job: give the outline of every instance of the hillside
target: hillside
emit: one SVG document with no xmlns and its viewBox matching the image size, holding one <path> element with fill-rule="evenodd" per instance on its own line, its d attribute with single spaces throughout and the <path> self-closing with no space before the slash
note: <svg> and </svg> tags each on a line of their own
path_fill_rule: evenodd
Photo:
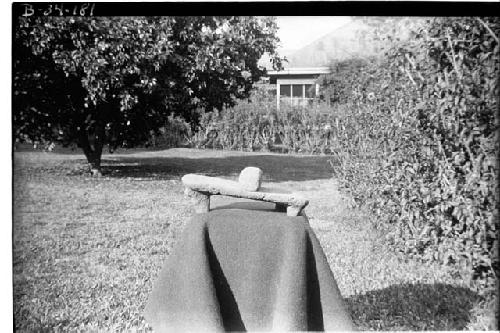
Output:
<svg viewBox="0 0 500 333">
<path fill-rule="evenodd" d="M 315 67 L 328 66 L 332 59 L 340 60 L 355 56 L 368 56 L 376 53 L 376 46 L 368 41 L 367 32 L 372 28 L 359 21 L 352 21 L 316 39 L 309 44 L 297 50 L 284 50 L 280 53 L 288 59 L 288 63 L 285 67 Z M 271 67 L 268 58 L 263 57 L 260 62 L 269 69 Z"/>
<path fill-rule="evenodd" d="M 310 67 L 327 66 L 332 59 L 340 60 L 355 56 L 366 56 L 376 53 L 375 46 L 367 41 L 366 34 L 369 27 L 358 21 L 353 21 L 312 42 L 312 43 L 292 53 L 288 58 L 290 67 Z"/>
</svg>

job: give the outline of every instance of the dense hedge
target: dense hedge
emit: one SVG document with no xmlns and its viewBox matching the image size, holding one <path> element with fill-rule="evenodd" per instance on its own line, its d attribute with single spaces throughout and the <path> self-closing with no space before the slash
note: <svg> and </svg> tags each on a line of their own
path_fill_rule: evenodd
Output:
<svg viewBox="0 0 500 333">
<path fill-rule="evenodd" d="M 354 69 L 362 73 L 351 91 L 363 91 L 366 95 L 352 94 L 346 100 L 361 106 L 374 105 L 370 112 L 383 120 L 378 128 L 366 126 L 361 135 L 368 139 L 376 154 L 349 154 L 338 157 L 335 171 L 345 186 L 359 202 L 366 203 L 385 221 L 391 224 L 390 239 L 397 249 L 420 258 L 451 264 L 470 270 L 473 278 L 492 284 L 498 274 L 498 170 L 496 162 L 498 157 L 498 99 L 499 49 L 498 38 L 500 27 L 499 18 L 434 18 L 416 32 L 412 41 L 393 48 L 380 63 L 369 62 Z M 352 150 L 360 152 L 367 143 L 363 142 Z"/>
<path fill-rule="evenodd" d="M 194 141 L 199 146 L 229 149 L 264 150 L 283 145 L 288 152 L 332 153 L 332 167 L 343 188 L 349 191 L 355 203 L 366 205 L 372 209 L 380 226 L 387 228 L 389 240 L 397 250 L 418 258 L 453 265 L 477 280 L 491 285 L 498 275 L 498 168 L 496 163 L 498 156 L 498 106 L 499 42 L 500 23 L 498 18 L 472 18 L 433 18 L 421 25 L 407 42 L 393 43 L 383 59 L 354 59 L 334 65 L 334 74 L 321 79 L 323 95 L 333 103 L 330 107 L 319 105 L 305 109 L 283 108 L 277 111 L 272 100 L 260 92 L 251 100 L 222 111 L 204 115 Z"/>
</svg>

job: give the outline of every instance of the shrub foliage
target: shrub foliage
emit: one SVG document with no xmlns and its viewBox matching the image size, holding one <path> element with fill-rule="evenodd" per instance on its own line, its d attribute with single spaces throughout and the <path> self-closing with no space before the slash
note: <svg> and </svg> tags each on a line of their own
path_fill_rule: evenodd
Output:
<svg viewBox="0 0 500 333">
<path fill-rule="evenodd" d="M 364 91 L 376 101 L 370 111 L 378 119 L 377 127 L 367 126 L 354 137 L 364 136 L 363 143 L 351 137 L 356 154 L 348 153 L 347 158 L 338 157 L 335 169 L 345 186 L 349 188 L 359 202 L 366 203 L 391 225 L 390 239 L 397 249 L 420 258 L 451 264 L 470 270 L 473 278 L 492 282 L 498 274 L 498 201 L 497 182 L 498 120 L 495 116 L 498 110 L 499 33 L 500 25 L 498 18 L 434 18 L 415 31 L 412 41 L 392 47 L 383 60 L 375 65 L 367 63 L 363 70 L 365 74 L 352 91 Z M 370 98 L 353 94 L 347 99 L 360 105 L 371 104 Z M 376 155 L 362 153 L 367 143 Z"/>
</svg>

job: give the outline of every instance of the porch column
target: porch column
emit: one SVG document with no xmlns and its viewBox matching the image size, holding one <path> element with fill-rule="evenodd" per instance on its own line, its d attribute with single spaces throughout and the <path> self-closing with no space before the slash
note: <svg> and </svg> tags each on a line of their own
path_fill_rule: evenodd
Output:
<svg viewBox="0 0 500 333">
<path fill-rule="evenodd" d="M 305 88 L 305 84 L 302 84 L 302 106 L 306 106 L 306 99 Z"/>
<path fill-rule="evenodd" d="M 276 84 L 277 91 L 276 92 L 276 101 L 277 109 L 279 109 L 280 105 L 280 84 L 278 81 Z"/>
</svg>

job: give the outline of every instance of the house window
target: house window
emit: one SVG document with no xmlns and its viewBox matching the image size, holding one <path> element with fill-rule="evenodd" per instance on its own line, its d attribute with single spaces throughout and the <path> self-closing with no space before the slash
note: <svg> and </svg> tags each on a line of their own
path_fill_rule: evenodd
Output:
<svg viewBox="0 0 500 333">
<path fill-rule="evenodd" d="M 278 81 L 279 90 L 278 107 L 280 103 L 290 104 L 296 106 L 303 106 L 312 105 L 316 96 L 316 85 L 309 83 L 298 83 L 294 84 L 290 83 L 286 84 L 280 84 Z"/>
<path fill-rule="evenodd" d="M 293 97 L 298 98 L 302 98 L 303 96 L 303 86 L 301 83 L 300 85 L 294 84 L 292 89 Z"/>
<path fill-rule="evenodd" d="M 315 96 L 316 89 L 315 85 L 310 84 L 306 84 L 305 87 L 305 94 L 306 98 L 314 98 Z"/>
<path fill-rule="evenodd" d="M 290 97 L 291 95 L 291 86 L 289 85 L 280 85 L 280 96 L 286 96 Z"/>
</svg>

